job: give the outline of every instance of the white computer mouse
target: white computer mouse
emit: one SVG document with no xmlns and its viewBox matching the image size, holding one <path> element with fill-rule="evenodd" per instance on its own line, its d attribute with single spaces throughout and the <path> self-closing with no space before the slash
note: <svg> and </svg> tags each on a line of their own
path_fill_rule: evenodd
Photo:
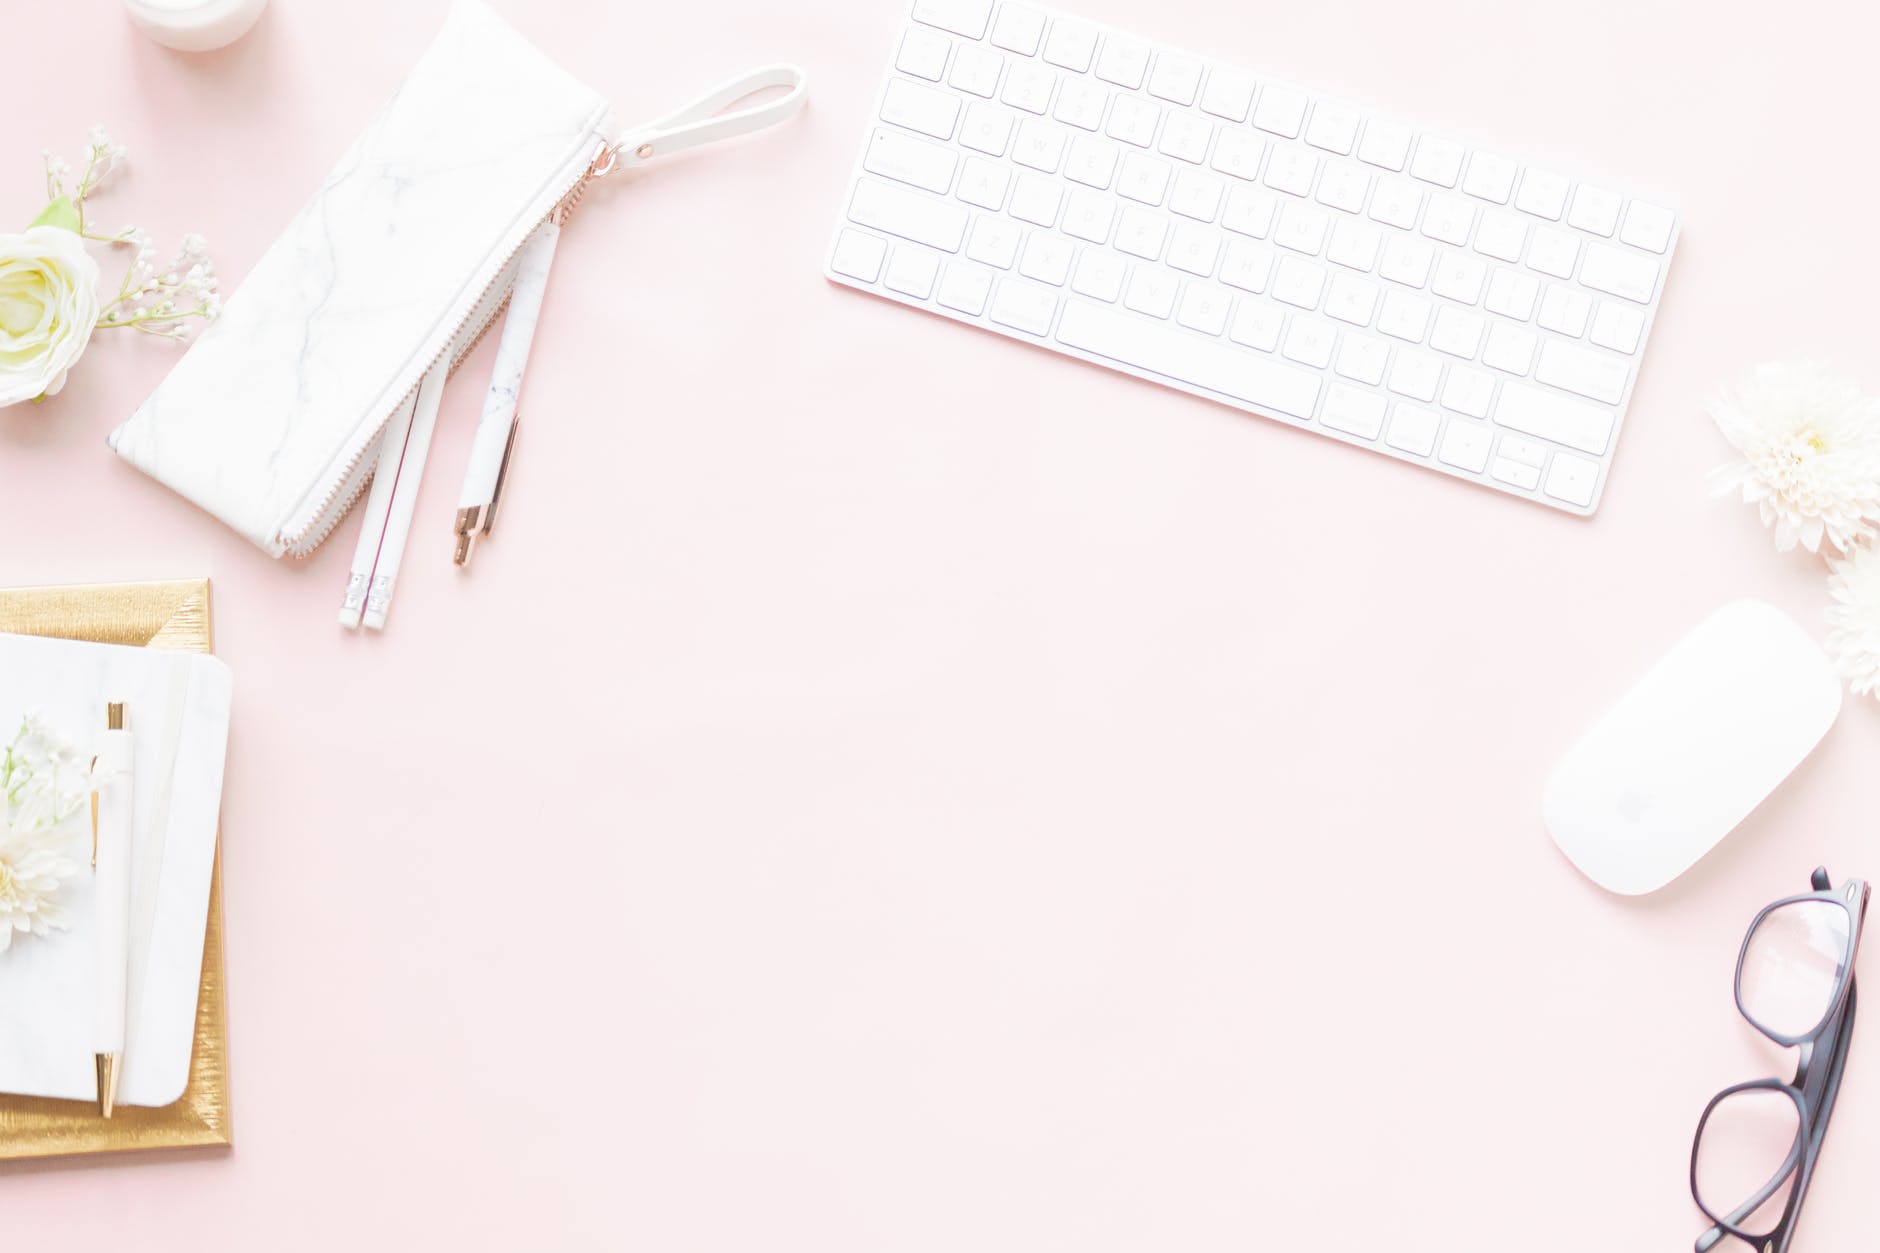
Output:
<svg viewBox="0 0 1880 1253">
<path fill-rule="evenodd" d="M 1541 803 L 1545 825 L 1562 852 L 1595 883 L 1618 894 L 1639 895 L 1662 887 L 1684 872 L 1727 835 L 1810 753 L 1838 716 L 1842 688 L 1821 650 L 1793 620 L 1768 603 L 1742 599 L 1716 610 L 1678 643 L 1581 737 L 1563 758 L 1546 784 Z"/>
</svg>

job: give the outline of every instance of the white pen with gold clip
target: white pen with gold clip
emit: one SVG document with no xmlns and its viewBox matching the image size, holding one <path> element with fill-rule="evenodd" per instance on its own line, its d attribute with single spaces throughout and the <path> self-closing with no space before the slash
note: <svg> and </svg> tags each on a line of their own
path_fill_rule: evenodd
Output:
<svg viewBox="0 0 1880 1253">
<path fill-rule="evenodd" d="M 122 702 L 107 705 L 107 729 L 100 735 L 94 770 L 94 859 L 97 930 L 97 996 L 95 1057 L 98 1097 L 103 1117 L 111 1118 L 116 1103 L 126 1039 L 127 984 L 133 814 L 132 740 Z"/>
</svg>

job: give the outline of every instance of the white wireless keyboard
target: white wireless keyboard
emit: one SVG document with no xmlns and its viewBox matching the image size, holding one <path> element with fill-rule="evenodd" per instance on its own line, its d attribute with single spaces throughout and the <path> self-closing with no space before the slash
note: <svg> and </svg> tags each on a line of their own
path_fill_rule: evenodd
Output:
<svg viewBox="0 0 1880 1253">
<path fill-rule="evenodd" d="M 826 268 L 832 280 L 1578 514 L 1595 510 L 1679 229 L 1677 214 L 1303 89 L 1025 4 L 987 0 L 915 0 L 870 123 Z"/>
</svg>

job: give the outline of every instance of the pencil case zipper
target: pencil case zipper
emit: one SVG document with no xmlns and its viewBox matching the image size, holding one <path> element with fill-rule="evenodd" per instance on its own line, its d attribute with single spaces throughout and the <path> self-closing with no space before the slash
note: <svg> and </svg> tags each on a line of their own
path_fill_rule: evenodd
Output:
<svg viewBox="0 0 1880 1253">
<path fill-rule="evenodd" d="M 527 224 L 510 232 L 486 262 L 477 272 L 481 281 L 468 303 L 460 299 L 400 372 L 409 385 L 397 393 L 397 399 L 363 422 L 309 495 L 312 507 L 303 506 L 281 529 L 280 539 L 288 557 L 308 558 L 330 537 L 371 481 L 385 432 L 395 414 L 411 402 L 422 380 L 437 363 L 449 355 L 451 372 L 467 356 L 503 309 L 514 281 L 514 261 L 530 238 L 547 223 L 572 213 L 590 181 L 609 173 L 617 160 L 618 146 L 588 132 L 534 202 L 549 201 L 546 212 L 520 219 Z"/>
</svg>

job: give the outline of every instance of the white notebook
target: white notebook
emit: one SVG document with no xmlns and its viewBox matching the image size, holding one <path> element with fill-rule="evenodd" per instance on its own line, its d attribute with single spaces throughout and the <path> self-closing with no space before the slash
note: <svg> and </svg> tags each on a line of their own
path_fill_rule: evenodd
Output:
<svg viewBox="0 0 1880 1253">
<path fill-rule="evenodd" d="M 187 1086 L 215 852 L 231 697 L 231 675 L 226 665 L 210 655 L 0 634 L 0 744 L 10 739 L 26 713 L 37 713 L 61 736 L 89 753 L 93 735 L 104 727 L 107 702 L 123 701 L 134 745 L 132 883 L 126 1036 L 119 1104 L 160 1107 L 179 1100 Z M 97 964 L 92 874 L 84 868 L 60 889 L 70 927 L 44 936 L 20 935 L 0 957 L 0 1093 L 91 1101 L 96 1091 L 94 1060 Z M 89 819 L 81 815 L 85 841 L 89 845 Z"/>
</svg>

